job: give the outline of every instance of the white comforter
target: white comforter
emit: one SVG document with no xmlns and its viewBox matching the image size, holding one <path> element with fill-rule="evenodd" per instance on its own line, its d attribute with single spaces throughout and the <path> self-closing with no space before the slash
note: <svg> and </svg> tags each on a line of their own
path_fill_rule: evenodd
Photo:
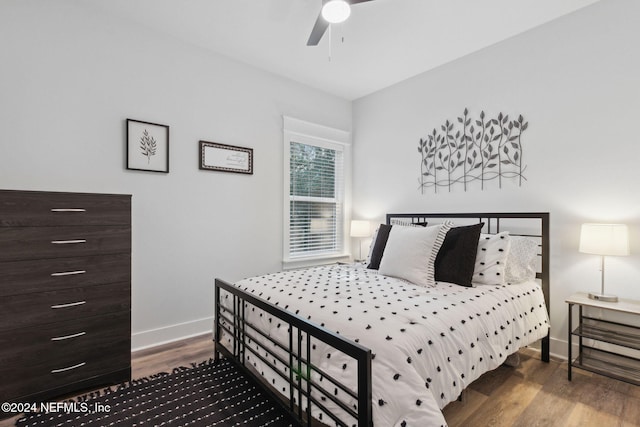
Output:
<svg viewBox="0 0 640 427">
<path fill-rule="evenodd" d="M 356 265 L 333 265 L 278 273 L 240 280 L 236 286 L 338 333 L 371 349 L 374 356 L 372 363 L 373 419 L 376 427 L 399 426 L 443 426 L 447 424 L 440 410 L 459 396 L 462 390 L 483 373 L 499 366 L 508 355 L 546 335 L 549 324 L 542 292 L 537 282 L 504 286 L 487 286 L 468 288 L 443 282 L 432 288 L 419 287 L 401 280 L 384 276 Z M 355 388 L 355 361 L 328 348 L 317 345 L 312 362 L 337 378 L 343 379 Z M 287 343 L 286 328 L 256 310 L 247 312 L 248 320 L 268 330 L 271 337 Z M 261 365 L 254 357 L 250 362 L 279 390 L 283 390 L 282 380 Z M 325 401 L 328 408 L 335 409 L 331 401 Z M 355 405 L 344 394 L 341 398 Z"/>
</svg>

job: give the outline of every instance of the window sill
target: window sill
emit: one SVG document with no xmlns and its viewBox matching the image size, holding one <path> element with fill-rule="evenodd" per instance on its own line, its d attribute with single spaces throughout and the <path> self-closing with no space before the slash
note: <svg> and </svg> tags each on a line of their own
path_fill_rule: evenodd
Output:
<svg viewBox="0 0 640 427">
<path fill-rule="evenodd" d="M 285 259 L 282 264 L 283 270 L 289 270 L 314 266 L 332 264 L 338 262 L 348 262 L 352 259 L 349 254 L 336 254 L 334 255 L 319 256 L 309 257 L 304 257 L 289 259 Z"/>
</svg>

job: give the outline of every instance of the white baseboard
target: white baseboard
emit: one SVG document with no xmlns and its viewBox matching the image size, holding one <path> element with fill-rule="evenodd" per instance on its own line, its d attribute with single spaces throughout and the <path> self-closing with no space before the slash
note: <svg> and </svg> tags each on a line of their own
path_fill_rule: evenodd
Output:
<svg viewBox="0 0 640 427">
<path fill-rule="evenodd" d="M 133 333 L 131 346 L 133 352 L 153 347 L 208 333 L 212 333 L 214 318 L 209 317 L 197 320 L 145 331 Z"/>
<path fill-rule="evenodd" d="M 568 345 L 567 341 L 551 337 L 550 340 L 550 354 L 555 357 L 560 359 L 567 360 L 568 356 Z M 573 343 L 572 353 L 574 356 L 578 354 L 578 343 Z"/>
</svg>

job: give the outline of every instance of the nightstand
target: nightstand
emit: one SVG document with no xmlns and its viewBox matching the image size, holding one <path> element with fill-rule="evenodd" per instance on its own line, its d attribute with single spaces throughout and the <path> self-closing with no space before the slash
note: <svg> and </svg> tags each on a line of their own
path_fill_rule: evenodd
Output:
<svg viewBox="0 0 640 427">
<path fill-rule="evenodd" d="M 576 293 L 567 299 L 568 309 L 568 380 L 571 381 L 572 367 L 579 368 L 640 386 L 640 339 L 640 301 L 622 299 L 614 303 L 590 299 L 586 293 Z M 584 311 L 593 311 L 594 308 L 608 311 L 615 316 L 614 312 L 639 316 L 636 325 L 615 321 L 596 318 L 588 315 Z M 578 357 L 572 358 L 572 344 L 574 336 L 578 338 Z M 574 329 L 572 323 L 574 306 L 578 306 L 578 326 Z"/>
</svg>

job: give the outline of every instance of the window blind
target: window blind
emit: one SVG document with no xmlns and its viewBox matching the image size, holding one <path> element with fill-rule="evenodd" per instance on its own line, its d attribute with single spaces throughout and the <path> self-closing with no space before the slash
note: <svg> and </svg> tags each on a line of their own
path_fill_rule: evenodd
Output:
<svg viewBox="0 0 640 427">
<path fill-rule="evenodd" d="M 343 252 L 343 195 L 344 191 L 343 166 L 343 152 L 340 147 L 330 148 L 322 146 L 290 141 L 289 170 L 289 258 L 329 255 Z"/>
</svg>

